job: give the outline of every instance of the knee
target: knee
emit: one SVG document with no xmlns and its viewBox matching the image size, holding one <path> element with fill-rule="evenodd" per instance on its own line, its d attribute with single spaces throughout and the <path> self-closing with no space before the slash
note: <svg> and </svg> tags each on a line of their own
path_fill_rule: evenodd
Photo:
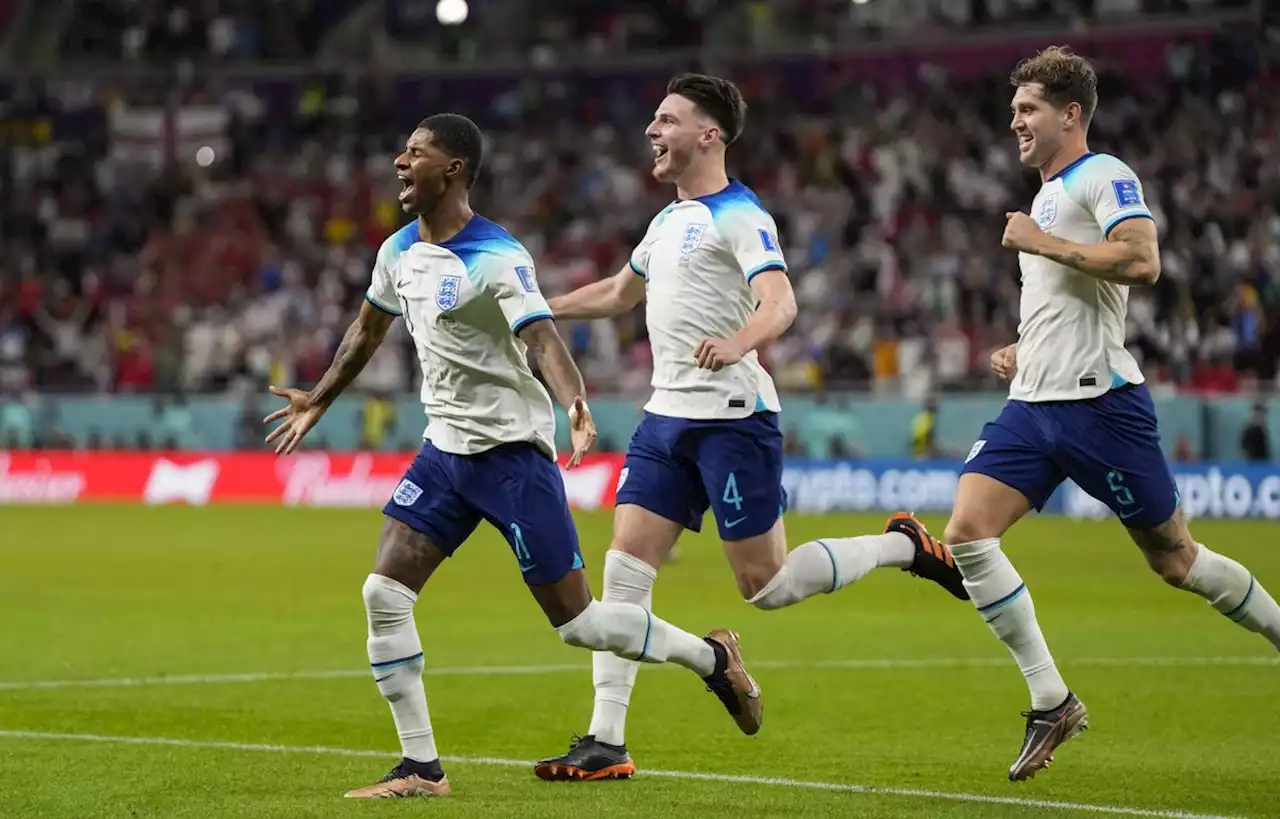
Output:
<svg viewBox="0 0 1280 819">
<path fill-rule="evenodd" d="M 963 544 L 1000 536 L 1002 533 L 996 531 L 994 527 L 974 515 L 968 514 L 953 514 L 946 526 L 944 532 L 944 542 L 949 545 Z"/>
<path fill-rule="evenodd" d="M 571 620 L 557 628 L 558 633 L 566 644 L 576 647 L 597 650 L 606 650 L 607 634 L 600 617 L 599 606 L 594 601 L 579 614 Z"/>
<path fill-rule="evenodd" d="M 377 574 L 370 574 L 366 579 L 361 592 L 371 628 L 393 627 L 411 618 L 417 596 L 409 588 L 390 578 Z"/>
<path fill-rule="evenodd" d="M 1192 565 L 1196 557 L 1197 547 L 1191 543 L 1187 544 L 1178 544 L 1174 549 L 1167 551 L 1146 551 L 1145 555 L 1150 566 L 1168 585 L 1179 589 L 1185 585 Z"/>
<path fill-rule="evenodd" d="M 779 608 L 789 604 L 765 605 L 763 599 L 773 597 L 766 590 L 774 591 L 786 585 L 774 580 L 780 580 L 786 564 L 772 560 L 735 567 L 735 580 L 742 598 L 763 609 Z"/>
<path fill-rule="evenodd" d="M 1182 587 L 1186 582 L 1192 566 L 1197 558 L 1199 548 L 1182 519 L 1174 519 L 1165 524 L 1148 530 L 1131 530 L 1130 535 L 1139 547 L 1152 570 L 1171 586 Z"/>
</svg>

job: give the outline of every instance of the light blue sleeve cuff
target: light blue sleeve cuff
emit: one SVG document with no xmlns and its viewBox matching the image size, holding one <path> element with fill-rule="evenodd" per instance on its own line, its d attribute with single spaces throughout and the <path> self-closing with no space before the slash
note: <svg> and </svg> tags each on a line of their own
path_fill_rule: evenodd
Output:
<svg viewBox="0 0 1280 819">
<path fill-rule="evenodd" d="M 1104 237 L 1108 237 L 1111 231 L 1119 224 L 1130 219 L 1139 218 L 1153 219 L 1152 215 L 1146 208 L 1139 208 L 1130 210 L 1123 211 L 1113 216 L 1104 227 Z"/>
<path fill-rule="evenodd" d="M 788 272 L 785 263 L 777 260 L 769 260 L 757 266 L 746 273 L 746 279 L 748 283 L 758 274 L 771 270 L 778 270 L 784 273 Z"/>
<path fill-rule="evenodd" d="M 544 319 L 554 319 L 553 313 L 546 311 L 539 311 L 522 317 L 512 324 L 512 330 L 513 334 L 517 334 L 526 327 L 531 324 Z"/>
<path fill-rule="evenodd" d="M 370 294 L 366 291 L 365 296 L 365 300 L 378 309 L 393 316 L 401 316 L 400 312 L 387 307 L 382 304 L 378 301 Z"/>
</svg>

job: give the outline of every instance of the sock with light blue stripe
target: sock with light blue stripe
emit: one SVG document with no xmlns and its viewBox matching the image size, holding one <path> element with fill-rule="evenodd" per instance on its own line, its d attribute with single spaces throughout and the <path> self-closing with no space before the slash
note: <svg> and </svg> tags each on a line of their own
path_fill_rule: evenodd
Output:
<svg viewBox="0 0 1280 819">
<path fill-rule="evenodd" d="M 1250 631 L 1262 634 L 1280 651 L 1280 606 L 1245 567 L 1232 559 L 1216 553 L 1198 543 L 1198 552 L 1181 587 L 1203 597 L 1219 612 Z"/>
<path fill-rule="evenodd" d="M 624 745 L 626 717 L 639 663 L 606 651 L 593 653 L 593 680 L 595 692 L 593 714 L 588 733 L 601 742 L 613 745 Z M 652 591 L 657 575 L 657 570 L 639 558 L 611 548 L 606 554 L 603 575 L 603 602 L 636 604 L 647 610 L 652 610 Z"/>
<path fill-rule="evenodd" d="M 990 538 L 967 543 L 950 545 L 951 552 L 964 579 L 964 585 L 977 609 L 997 637 L 1009 648 L 1028 685 L 1034 710 L 1049 710 L 1063 703 L 1070 693 L 1057 669 L 1037 621 L 1031 596 L 1018 572 L 1001 550 L 999 539 Z"/>
<path fill-rule="evenodd" d="M 914 546 L 907 536 L 897 531 L 880 534 L 843 538 L 826 538 L 802 544 L 789 552 L 781 569 L 760 591 L 747 601 L 763 610 L 772 610 L 792 605 L 815 595 L 832 593 L 856 582 L 876 568 L 885 567 L 905 568 L 910 566 L 914 557 Z"/>
<path fill-rule="evenodd" d="M 652 614 L 642 606 L 632 603 L 593 601 L 573 619 L 556 628 L 565 643 L 597 651 L 610 651 L 624 658 L 650 663 L 671 662 L 694 671 L 702 678 L 711 675 L 716 667 L 716 652 L 707 641 L 682 630 Z"/>
<path fill-rule="evenodd" d="M 401 743 L 403 757 L 420 762 L 431 762 L 438 759 L 422 677 L 424 665 L 423 652 L 413 615 L 417 596 L 411 589 L 388 577 L 372 574 L 366 580 L 363 591 L 368 623 L 367 649 L 373 675 L 380 692 L 388 702 Z"/>
</svg>

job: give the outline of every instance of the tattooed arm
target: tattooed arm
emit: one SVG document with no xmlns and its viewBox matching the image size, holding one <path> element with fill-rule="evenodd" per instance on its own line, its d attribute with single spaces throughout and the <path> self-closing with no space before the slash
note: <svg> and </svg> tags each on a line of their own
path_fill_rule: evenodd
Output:
<svg viewBox="0 0 1280 819">
<path fill-rule="evenodd" d="M 1131 286 L 1149 286 L 1157 282 L 1160 272 L 1159 248 L 1155 224 L 1150 218 L 1131 218 L 1119 223 L 1110 231 L 1106 241 L 1098 244 L 1081 244 L 1067 241 L 1043 232 L 1028 215 L 1019 213 L 1009 215 L 1003 246 L 1047 258 L 1100 280 Z"/>
<path fill-rule="evenodd" d="M 395 316 L 375 306 L 367 300 L 362 303 L 359 315 L 348 328 L 329 368 L 313 389 L 309 392 L 293 388 L 270 387 L 270 393 L 288 400 L 288 405 L 266 416 L 265 424 L 284 419 L 266 438 L 267 442 L 277 442 L 276 454 L 290 454 L 338 396 L 359 374 L 382 342 Z"/>
<path fill-rule="evenodd" d="M 360 373 L 381 344 L 395 317 L 365 300 L 357 317 L 348 328 L 328 370 L 307 396 L 312 403 L 327 407 Z"/>
</svg>

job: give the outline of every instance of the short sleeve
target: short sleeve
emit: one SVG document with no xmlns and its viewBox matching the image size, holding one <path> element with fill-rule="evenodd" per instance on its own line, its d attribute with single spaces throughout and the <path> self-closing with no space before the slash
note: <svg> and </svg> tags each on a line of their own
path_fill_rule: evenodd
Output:
<svg viewBox="0 0 1280 819">
<path fill-rule="evenodd" d="M 1102 155 L 1097 158 L 1083 163 L 1077 171 L 1064 179 L 1064 186 L 1071 197 L 1092 213 L 1104 236 L 1108 236 L 1117 225 L 1130 219 L 1139 218 L 1153 219 L 1152 214 L 1146 204 L 1141 183 L 1134 172 L 1125 163 L 1108 155 Z"/>
<path fill-rule="evenodd" d="M 483 276 L 485 288 L 496 299 L 513 334 L 517 334 L 527 326 L 539 320 L 553 318 L 552 313 L 538 286 L 535 267 L 531 259 L 505 255 L 494 254 L 485 259 Z"/>
<path fill-rule="evenodd" d="M 390 268 L 392 248 L 394 237 L 384 242 L 377 255 L 371 274 L 371 281 L 365 295 L 366 300 L 375 307 L 389 314 L 397 316 L 401 315 L 393 277 Z"/>
<path fill-rule="evenodd" d="M 657 230 L 672 208 L 668 207 L 655 216 L 651 221 L 642 240 L 632 252 L 629 258 L 629 265 L 634 273 L 647 278 L 651 246 L 656 239 Z"/>
<path fill-rule="evenodd" d="M 778 238 L 776 224 L 768 213 L 758 207 L 737 207 L 722 214 L 717 214 L 716 226 L 748 282 L 757 275 L 768 270 L 787 272 L 787 266 Z"/>
</svg>

